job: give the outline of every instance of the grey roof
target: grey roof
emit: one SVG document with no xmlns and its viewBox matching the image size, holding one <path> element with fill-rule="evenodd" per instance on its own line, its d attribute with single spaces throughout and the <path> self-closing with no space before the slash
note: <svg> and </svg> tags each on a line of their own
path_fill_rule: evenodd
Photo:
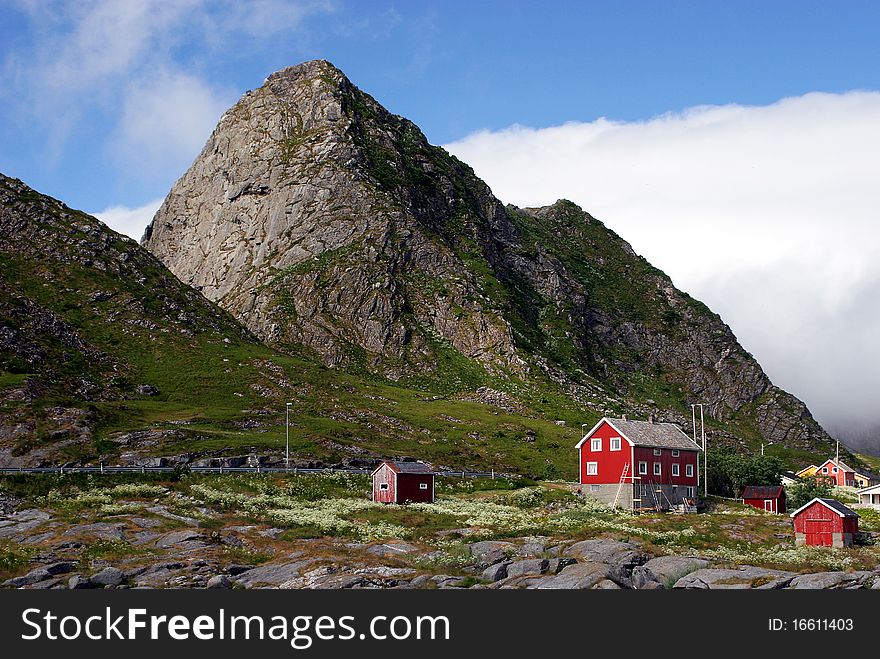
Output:
<svg viewBox="0 0 880 659">
<path fill-rule="evenodd" d="M 820 498 L 819 500 L 831 508 L 843 515 L 849 517 L 858 517 L 858 514 L 837 500 L 824 498 Z"/>
<path fill-rule="evenodd" d="M 608 421 L 628 439 L 638 446 L 692 450 L 699 450 L 700 447 L 676 425 L 669 423 L 638 421 L 609 418 Z"/>
<path fill-rule="evenodd" d="M 386 460 L 385 462 L 391 466 L 396 471 L 400 473 L 421 474 L 433 474 L 433 470 L 427 465 L 421 462 L 408 462 Z"/>
<path fill-rule="evenodd" d="M 844 469 L 842 470 L 847 471 L 854 472 L 855 470 L 847 465 L 841 460 L 837 460 L 831 459 L 832 462 L 835 462 L 839 469 Z"/>
</svg>

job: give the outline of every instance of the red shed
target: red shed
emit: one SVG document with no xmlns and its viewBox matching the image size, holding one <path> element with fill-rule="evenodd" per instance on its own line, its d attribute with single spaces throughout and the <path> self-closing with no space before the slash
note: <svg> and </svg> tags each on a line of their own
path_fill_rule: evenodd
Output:
<svg viewBox="0 0 880 659">
<path fill-rule="evenodd" d="M 797 545 L 807 545 L 841 547 L 852 546 L 854 537 L 858 532 L 858 525 L 859 515 L 841 503 L 833 499 L 815 498 L 791 514 L 794 521 L 795 539 Z"/>
<path fill-rule="evenodd" d="M 786 514 L 786 495 L 784 487 L 780 486 L 746 486 L 743 491 L 742 496 L 744 503 L 761 510 L 779 514 Z"/>
<path fill-rule="evenodd" d="M 374 501 L 384 503 L 433 502 L 435 494 L 434 472 L 425 464 L 420 462 L 402 462 L 385 460 L 381 462 L 372 475 L 372 496 Z"/>
</svg>

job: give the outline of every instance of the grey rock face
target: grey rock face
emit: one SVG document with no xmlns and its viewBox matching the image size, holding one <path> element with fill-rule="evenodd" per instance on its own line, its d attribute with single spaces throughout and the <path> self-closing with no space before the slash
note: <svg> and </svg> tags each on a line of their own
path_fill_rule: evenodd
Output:
<svg viewBox="0 0 880 659">
<path fill-rule="evenodd" d="M 430 366 L 428 338 L 432 333 L 447 340 L 463 354 L 488 365 L 497 364 L 516 369 L 522 366 L 515 352 L 510 326 L 481 302 L 477 284 L 451 248 L 433 239 L 434 228 L 421 217 L 429 209 L 452 215 L 458 207 L 449 175 L 434 162 L 422 162 L 423 174 L 438 178 L 433 198 L 406 200 L 388 195 L 395 169 L 405 165 L 391 162 L 400 141 L 415 140 L 414 149 L 427 152 L 425 139 L 412 124 L 389 114 L 327 62 L 310 62 L 272 74 L 260 89 L 247 93 L 221 120 L 195 164 L 174 187 L 144 236 L 144 245 L 182 279 L 234 314 L 262 339 L 276 346 L 295 341 L 313 349 L 331 365 L 347 361 L 347 342 L 359 346 L 374 358 L 408 356 L 414 361 Z M 389 180 L 377 180 L 377 171 L 391 167 Z M 447 156 L 441 164 L 453 169 L 461 165 Z M 497 204 L 484 188 L 485 202 Z"/>
</svg>

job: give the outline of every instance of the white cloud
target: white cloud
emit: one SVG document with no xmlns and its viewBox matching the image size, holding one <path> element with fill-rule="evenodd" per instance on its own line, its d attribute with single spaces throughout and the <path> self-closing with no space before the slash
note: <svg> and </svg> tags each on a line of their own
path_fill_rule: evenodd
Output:
<svg viewBox="0 0 880 659">
<path fill-rule="evenodd" d="M 232 93 L 222 93 L 195 77 L 177 72 L 162 72 L 154 77 L 137 81 L 125 90 L 123 107 L 114 145 L 116 154 L 125 163 L 137 163 L 138 173 L 150 172 L 181 171 L 188 166 L 204 144 L 220 116 L 233 100 Z"/>
<path fill-rule="evenodd" d="M 832 424 L 847 417 L 870 423 L 880 418 L 874 399 L 880 387 L 880 304 L 880 186 L 877 182 L 877 155 L 880 151 L 880 92 L 852 92 L 844 94 L 813 93 L 760 107 L 728 106 L 699 107 L 637 123 L 602 120 L 538 129 L 516 126 L 497 132 L 479 132 L 446 147 L 471 165 L 501 199 L 522 206 L 545 205 L 559 198 L 570 198 L 629 240 L 638 252 L 669 274 L 679 286 L 704 301 L 722 315 L 776 383 L 802 397 L 821 420 Z"/>
<path fill-rule="evenodd" d="M 270 36 L 298 31 L 307 17 L 335 9 L 329 0 L 46 0 L 19 0 L 16 7 L 30 20 L 27 45 L 5 59 L 0 74 L 0 98 L 15 109 L 13 116 L 26 117 L 28 123 L 37 121 L 45 128 L 45 154 L 51 162 L 63 157 L 70 139 L 78 130 L 95 131 L 94 124 L 101 121 L 109 152 L 125 158 L 123 170 L 140 174 L 144 149 L 155 168 L 180 168 L 179 153 L 196 138 L 207 137 L 196 115 L 203 112 L 207 122 L 219 117 L 218 107 L 233 100 L 228 90 L 208 82 L 202 71 L 210 62 L 231 57 L 246 44 L 262 43 Z M 161 104 L 179 102 L 180 123 L 168 120 L 176 108 L 161 108 Z M 155 130 L 152 141 L 145 139 L 146 130 Z M 188 159 L 198 150 L 190 148 Z"/>
<path fill-rule="evenodd" d="M 116 231 L 139 241 L 145 229 L 163 202 L 162 198 L 152 200 L 140 207 L 132 208 L 121 206 L 114 206 L 92 214 Z"/>
</svg>

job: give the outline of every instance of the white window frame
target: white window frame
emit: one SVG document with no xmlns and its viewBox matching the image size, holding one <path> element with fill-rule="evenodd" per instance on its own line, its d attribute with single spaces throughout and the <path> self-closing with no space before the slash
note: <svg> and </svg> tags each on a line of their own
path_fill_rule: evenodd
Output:
<svg viewBox="0 0 880 659">
<path fill-rule="evenodd" d="M 828 472 L 827 466 L 822 468 L 822 473 L 825 474 L 829 473 Z"/>
<path fill-rule="evenodd" d="M 379 485 L 379 489 L 384 491 L 389 489 L 389 484 L 387 483 L 380 483 Z"/>
<path fill-rule="evenodd" d="M 832 473 L 836 474 L 837 472 L 838 474 L 838 468 L 836 467 L 832 467 Z"/>
<path fill-rule="evenodd" d="M 695 493 L 695 488 L 692 486 L 687 486 L 686 491 L 688 497 L 693 497 Z"/>
<path fill-rule="evenodd" d="M 422 490 L 427 490 L 428 488 L 428 484 L 426 483 L 420 483 L 419 485 L 419 489 Z"/>
<path fill-rule="evenodd" d="M 592 461 L 594 462 L 586 462 L 586 475 L 591 476 L 598 475 L 598 462 Z"/>
<path fill-rule="evenodd" d="M 647 475 L 648 473 L 648 462 L 646 461 L 639 461 L 638 467 L 638 471 L 639 475 Z"/>
<path fill-rule="evenodd" d="M 671 451 L 672 457 L 679 457 L 680 455 L 680 450 L 676 449 L 674 449 Z"/>
<path fill-rule="evenodd" d="M 661 456 L 662 454 L 662 449 L 658 449 L 657 448 L 653 449 L 653 455 L 656 456 Z"/>
<path fill-rule="evenodd" d="M 660 462 L 653 462 L 653 475 L 657 476 L 661 476 L 662 474 L 662 467 Z"/>
<path fill-rule="evenodd" d="M 694 465 L 692 464 L 686 464 L 686 468 L 685 471 L 686 477 L 693 477 L 694 475 Z"/>
<path fill-rule="evenodd" d="M 672 476 L 676 476 L 674 477 L 680 476 L 680 468 L 679 463 L 673 463 L 672 466 Z"/>
<path fill-rule="evenodd" d="M 611 437 L 609 441 L 609 451 L 621 451 L 621 437 Z"/>
<path fill-rule="evenodd" d="M 764 499 L 764 510 L 768 512 L 775 512 L 773 499 Z"/>
<path fill-rule="evenodd" d="M 602 438 L 597 437 L 591 439 L 591 452 L 602 452 Z"/>
</svg>

